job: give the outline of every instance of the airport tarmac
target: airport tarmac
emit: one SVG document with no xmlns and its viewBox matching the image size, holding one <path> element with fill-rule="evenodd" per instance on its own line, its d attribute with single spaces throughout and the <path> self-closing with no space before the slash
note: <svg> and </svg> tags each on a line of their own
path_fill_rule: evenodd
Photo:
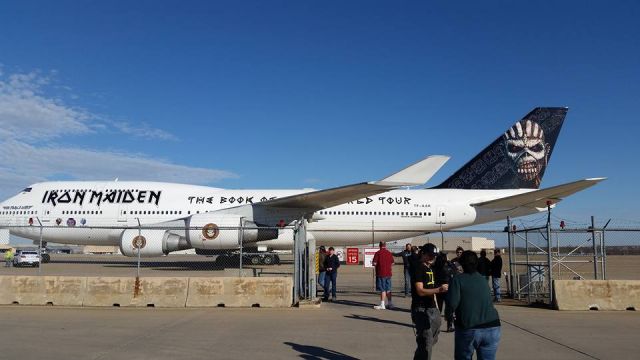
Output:
<svg viewBox="0 0 640 360">
<path fill-rule="evenodd" d="M 0 307 L 0 317 L 3 322 L 2 342 L 6 346 L 0 354 L 0 359 L 202 359 L 206 358 L 225 359 L 411 359 L 415 346 L 413 329 L 410 319 L 408 298 L 396 298 L 397 310 L 375 310 L 371 307 L 376 301 L 376 295 L 360 293 L 340 294 L 337 302 L 324 304 L 320 309 L 235 309 L 225 308 L 203 309 L 182 309 L 72 308 L 12 306 Z M 638 357 L 637 335 L 640 331 L 640 314 L 636 312 L 560 312 L 505 303 L 497 306 L 502 320 L 502 337 L 498 354 L 498 359 L 625 359 Z M 453 355 L 453 333 L 441 333 L 432 359 L 451 359 Z"/>
</svg>

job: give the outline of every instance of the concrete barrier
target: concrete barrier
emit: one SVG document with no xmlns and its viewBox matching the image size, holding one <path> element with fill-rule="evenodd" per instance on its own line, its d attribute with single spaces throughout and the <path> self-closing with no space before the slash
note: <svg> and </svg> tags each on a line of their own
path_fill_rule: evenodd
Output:
<svg viewBox="0 0 640 360">
<path fill-rule="evenodd" d="M 0 296 L 0 304 L 7 305 L 13 304 L 28 305 L 46 305 L 45 297 L 44 278 L 42 277 L 30 276 L 0 276 L 0 287 L 1 291 Z"/>
<path fill-rule="evenodd" d="M 105 307 L 119 306 L 124 307 L 214 307 L 218 306 L 233 307 L 290 307 L 293 301 L 292 294 L 293 280 L 289 277 L 270 277 L 266 278 L 240 277 L 217 278 L 157 277 L 141 278 L 136 285 L 136 278 L 122 277 L 78 277 L 56 276 L 0 276 L 0 305 L 9 305 L 13 304 L 30 305 L 86 306 Z"/>
<path fill-rule="evenodd" d="M 136 286 L 136 278 L 110 277 L 99 277 L 95 278 L 89 277 L 87 280 L 83 304 L 85 306 L 119 306 L 123 307 L 136 306 L 149 307 L 147 306 L 160 307 L 185 307 L 187 296 L 189 278 L 171 278 L 157 277 L 141 278 Z"/>
<path fill-rule="evenodd" d="M 555 305 L 558 310 L 638 310 L 640 307 L 640 281 L 636 280 L 554 280 Z"/>
<path fill-rule="evenodd" d="M 237 277 L 221 278 L 194 278 L 190 278 L 188 295 L 186 305 L 188 307 L 213 307 L 217 306 L 234 307 L 291 307 L 293 299 L 292 294 L 293 280 L 289 277 L 251 278 L 241 278 Z"/>
<path fill-rule="evenodd" d="M 59 276 L 44 276 L 44 301 L 46 305 L 65 306 L 82 306 L 86 287 L 87 277 Z"/>
</svg>

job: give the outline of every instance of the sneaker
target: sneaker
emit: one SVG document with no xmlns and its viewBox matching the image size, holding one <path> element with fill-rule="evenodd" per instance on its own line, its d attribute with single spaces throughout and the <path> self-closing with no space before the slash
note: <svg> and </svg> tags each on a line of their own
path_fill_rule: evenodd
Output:
<svg viewBox="0 0 640 360">
<path fill-rule="evenodd" d="M 334 297 L 336 296 L 332 297 L 331 301 L 334 302 L 336 301 L 336 297 Z"/>
<path fill-rule="evenodd" d="M 390 310 L 394 308 L 394 305 L 391 303 L 389 303 L 385 306 L 387 307 L 385 308 Z"/>
<path fill-rule="evenodd" d="M 377 305 L 373 306 L 374 309 L 379 310 L 384 310 L 386 309 L 385 306 L 380 305 Z"/>
</svg>

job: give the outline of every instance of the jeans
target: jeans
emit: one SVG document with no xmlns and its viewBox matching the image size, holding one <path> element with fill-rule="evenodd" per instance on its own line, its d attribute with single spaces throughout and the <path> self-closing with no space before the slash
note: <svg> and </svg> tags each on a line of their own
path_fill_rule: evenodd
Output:
<svg viewBox="0 0 640 360">
<path fill-rule="evenodd" d="M 404 267 L 404 294 L 405 296 L 410 294 L 411 292 L 411 279 L 410 268 L 408 267 Z"/>
<path fill-rule="evenodd" d="M 326 274 L 326 272 L 324 271 L 320 271 L 318 277 L 318 284 L 320 287 L 324 287 L 325 280 Z"/>
<path fill-rule="evenodd" d="M 11 267 L 12 263 L 12 260 L 5 260 L 5 267 Z"/>
<path fill-rule="evenodd" d="M 462 330 L 455 329 L 455 352 L 454 356 L 455 360 L 472 360 L 474 351 L 477 353 L 477 360 L 495 360 L 498 346 L 501 335 L 501 329 L 499 325 L 498 327 Z"/>
<path fill-rule="evenodd" d="M 501 289 L 500 284 L 501 278 L 492 277 L 492 285 L 496 301 L 500 301 L 501 299 L 501 294 L 500 296 Z"/>
<path fill-rule="evenodd" d="M 326 272 L 324 284 L 324 299 L 328 299 L 329 293 L 329 286 L 331 283 L 331 292 L 332 298 L 336 298 L 336 289 L 337 271 L 332 271 L 330 272 Z"/>
<path fill-rule="evenodd" d="M 411 314 L 416 333 L 416 339 L 417 347 L 413 359 L 416 360 L 431 360 L 433 346 L 437 343 L 441 324 L 441 318 L 440 314 L 436 308 L 413 308 Z"/>
</svg>

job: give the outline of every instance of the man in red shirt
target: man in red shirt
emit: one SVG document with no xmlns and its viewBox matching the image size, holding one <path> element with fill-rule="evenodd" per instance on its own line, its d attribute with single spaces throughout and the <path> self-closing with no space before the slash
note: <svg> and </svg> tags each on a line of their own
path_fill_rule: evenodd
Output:
<svg viewBox="0 0 640 360">
<path fill-rule="evenodd" d="M 391 286 L 392 268 L 394 261 L 392 253 L 387 250 L 385 242 L 379 242 L 379 251 L 374 256 L 372 264 L 375 268 L 376 276 L 376 290 L 381 292 L 381 300 L 380 305 L 373 306 L 376 309 L 390 309 L 393 307 L 392 300 Z"/>
</svg>

